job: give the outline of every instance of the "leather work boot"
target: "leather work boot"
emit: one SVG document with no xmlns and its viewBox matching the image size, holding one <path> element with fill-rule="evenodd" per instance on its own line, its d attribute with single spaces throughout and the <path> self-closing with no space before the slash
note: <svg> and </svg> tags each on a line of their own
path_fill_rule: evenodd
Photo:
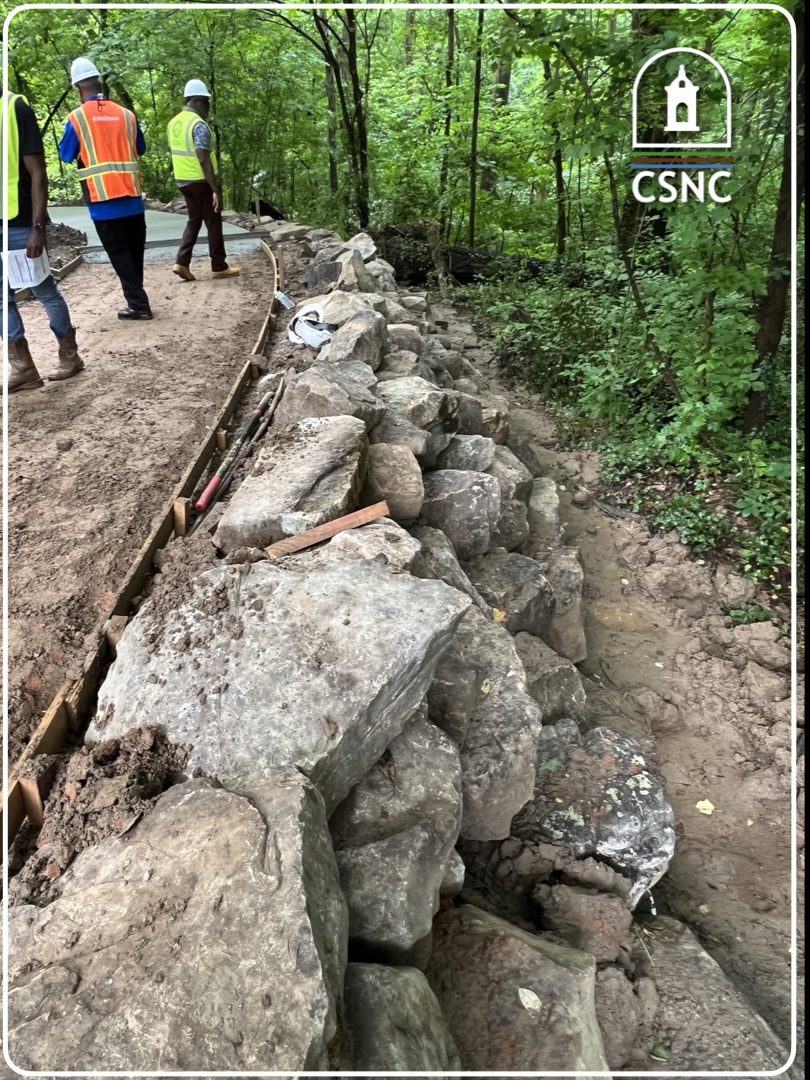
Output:
<svg viewBox="0 0 810 1080">
<path fill-rule="evenodd" d="M 81 372 L 85 368 L 77 347 L 75 328 L 71 329 L 63 338 L 58 339 L 59 347 L 59 362 L 57 368 L 51 373 L 46 376 L 49 381 L 57 381 L 67 379 Z"/>
<path fill-rule="evenodd" d="M 15 341 L 8 342 L 8 351 L 10 366 L 8 381 L 8 392 L 12 393 L 23 390 L 37 388 L 43 386 L 43 381 L 31 357 L 29 346 L 26 338 L 21 338 Z"/>
<path fill-rule="evenodd" d="M 191 272 L 190 268 L 181 264 L 175 264 L 173 267 L 173 273 L 183 280 L 191 282 L 196 280 L 195 275 Z"/>
<path fill-rule="evenodd" d="M 227 278 L 238 276 L 240 272 L 238 268 L 230 267 L 224 270 L 212 272 L 212 278 L 216 279 Z"/>
</svg>

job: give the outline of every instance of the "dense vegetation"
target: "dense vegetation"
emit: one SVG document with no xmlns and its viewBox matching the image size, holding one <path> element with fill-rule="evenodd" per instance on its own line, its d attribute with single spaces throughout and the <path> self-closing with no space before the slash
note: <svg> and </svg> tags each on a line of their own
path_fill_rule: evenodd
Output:
<svg viewBox="0 0 810 1080">
<path fill-rule="evenodd" d="M 152 148 L 143 163 L 148 194 L 162 199 L 175 194 L 163 133 L 187 77 L 204 77 L 213 91 L 216 149 L 228 205 L 244 210 L 259 193 L 294 218 L 345 229 L 422 222 L 433 251 L 448 245 L 531 256 L 545 272 L 531 280 L 513 274 L 464 287 L 462 296 L 495 341 L 506 369 L 535 387 L 558 408 L 572 435 L 603 448 L 608 480 L 659 527 L 676 529 L 698 549 L 738 561 L 776 597 L 785 585 L 790 533 L 790 143 L 790 33 L 786 18 L 773 11 L 661 11 L 453 10 L 291 10 L 282 4 L 270 10 L 72 11 L 28 12 L 14 18 L 9 35 L 11 88 L 26 93 L 44 122 L 65 90 L 71 57 L 88 53 L 104 68 L 116 99 L 136 109 Z M 734 90 L 733 175 L 725 189 L 731 201 L 644 206 L 631 195 L 631 87 L 640 65 L 659 50 L 687 45 L 707 51 L 724 66 Z M 58 165 L 55 148 L 72 95 L 59 108 L 47 135 L 53 192 L 76 198 L 75 179 Z M 722 87 L 704 78 L 702 106 L 718 116 Z M 640 122 L 655 134 L 654 96 L 639 97 Z"/>
</svg>

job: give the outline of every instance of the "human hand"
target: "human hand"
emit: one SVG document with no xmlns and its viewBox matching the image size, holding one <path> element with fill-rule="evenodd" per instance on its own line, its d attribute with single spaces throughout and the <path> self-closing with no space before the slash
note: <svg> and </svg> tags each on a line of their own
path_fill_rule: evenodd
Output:
<svg viewBox="0 0 810 1080">
<path fill-rule="evenodd" d="M 213 209 L 215 213 L 219 213 L 220 209 L 220 202 L 219 195 L 215 190 L 213 193 Z"/>
<path fill-rule="evenodd" d="M 45 236 L 37 229 L 32 227 L 29 233 L 26 248 L 26 254 L 29 259 L 35 259 L 41 256 L 45 247 Z"/>
</svg>

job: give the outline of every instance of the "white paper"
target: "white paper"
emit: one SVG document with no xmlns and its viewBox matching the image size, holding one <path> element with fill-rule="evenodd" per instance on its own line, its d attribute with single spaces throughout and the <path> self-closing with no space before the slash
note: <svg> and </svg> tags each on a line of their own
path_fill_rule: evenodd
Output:
<svg viewBox="0 0 810 1080">
<path fill-rule="evenodd" d="M 28 288 L 38 285 L 50 275 L 51 271 L 46 249 L 37 259 L 29 259 L 24 249 L 9 251 L 5 269 L 10 287 L 14 289 L 21 289 Z"/>
</svg>

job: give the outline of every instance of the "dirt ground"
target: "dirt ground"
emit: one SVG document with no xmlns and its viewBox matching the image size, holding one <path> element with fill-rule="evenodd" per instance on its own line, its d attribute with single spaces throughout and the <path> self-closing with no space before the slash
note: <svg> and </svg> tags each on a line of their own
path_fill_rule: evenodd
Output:
<svg viewBox="0 0 810 1080">
<path fill-rule="evenodd" d="M 243 270 L 239 279 L 211 281 L 204 260 L 199 260 L 197 283 L 182 283 L 165 263 L 147 263 L 146 284 L 156 316 L 154 322 L 124 323 L 115 318 L 122 301 L 118 283 L 107 264 L 85 264 L 62 282 L 87 369 L 74 379 L 9 396 L 9 761 L 15 761 L 52 696 L 92 645 L 91 630 L 119 587 L 128 568 L 219 408 L 255 341 L 271 301 L 272 277 L 267 259 L 258 255 L 233 260 Z M 38 303 L 30 301 L 20 305 L 32 354 L 44 375 L 56 363 L 54 341 Z"/>
<path fill-rule="evenodd" d="M 559 483 L 566 542 L 579 547 L 585 571 L 584 602 L 588 658 L 579 668 L 586 680 L 590 722 L 606 723 L 639 739 L 659 765 L 676 818 L 677 846 L 669 871 L 653 892 L 658 909 L 684 921 L 776 1032 L 789 1043 L 790 981 L 791 740 L 787 641 L 768 623 L 761 641 L 748 628 L 733 630 L 731 622 L 711 601 L 714 594 L 709 568 L 690 558 L 675 536 L 652 537 L 640 523 L 610 516 L 600 509 L 598 456 L 567 449 L 557 441 L 553 418 L 534 394 L 503 387 L 483 354 L 467 353 L 486 373 L 489 387 L 510 397 L 512 429 L 530 443 L 538 460 Z M 472 337 L 470 325 L 448 308 L 434 308 L 434 315 L 450 319 L 449 333 Z M 762 687 L 751 682 L 748 647 L 765 662 Z M 707 800 L 713 807 L 707 814 L 696 807 Z M 800 874 L 803 866 L 803 834 L 800 830 Z M 800 760 L 800 785 L 803 789 L 803 756 Z"/>
</svg>

